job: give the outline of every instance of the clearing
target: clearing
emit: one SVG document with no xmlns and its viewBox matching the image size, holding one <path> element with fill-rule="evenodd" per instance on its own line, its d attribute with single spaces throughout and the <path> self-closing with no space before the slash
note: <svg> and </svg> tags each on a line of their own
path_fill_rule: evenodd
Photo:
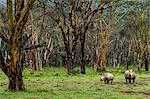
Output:
<svg viewBox="0 0 150 99">
<path fill-rule="evenodd" d="M 8 80 L 6 76 L 0 70 L 0 98 L 3 99 L 150 99 L 150 72 L 144 72 L 146 71 L 138 72 L 136 70 L 136 74 L 137 80 L 136 78 L 135 84 L 125 84 L 124 76 L 124 72 L 123 69 L 117 69 L 111 68 L 107 69 L 114 74 L 115 78 L 113 84 L 103 84 L 105 83 L 100 81 L 100 76 L 101 76 L 99 72 L 96 72 L 90 68 L 87 68 L 86 71 L 87 71 L 85 75 L 78 74 L 71 76 L 66 75 L 66 69 L 62 67 L 63 68 L 56 68 L 50 67 L 52 68 L 45 68 L 41 71 L 35 71 L 32 75 L 27 68 L 24 71 L 24 81 L 26 90 L 25 91 L 15 92 L 9 92 L 7 89 L 8 84 Z"/>
</svg>

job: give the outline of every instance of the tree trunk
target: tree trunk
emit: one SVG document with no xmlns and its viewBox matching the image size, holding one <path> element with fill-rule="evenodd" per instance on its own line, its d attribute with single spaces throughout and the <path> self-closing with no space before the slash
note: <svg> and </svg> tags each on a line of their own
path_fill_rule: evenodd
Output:
<svg viewBox="0 0 150 99">
<path fill-rule="evenodd" d="M 76 48 L 78 41 L 77 43 L 78 37 L 79 36 L 77 36 L 75 31 L 73 31 L 74 37 L 72 39 L 72 48 L 71 52 L 72 50 L 71 54 L 71 58 L 72 70 L 73 72 L 74 64 L 73 66 L 75 58 L 76 54 Z"/>
<path fill-rule="evenodd" d="M 114 51 L 113 53 L 113 66 L 115 69 L 116 65 L 116 57 Z"/>
<path fill-rule="evenodd" d="M 42 62 L 40 50 L 42 49 L 38 48 L 34 51 L 37 51 L 35 52 L 36 56 L 35 54 L 36 58 L 35 56 L 36 64 L 36 68 L 38 68 L 38 70 L 42 70 L 42 66 L 43 68 L 42 63 Z M 39 45 L 38 35 L 36 31 L 35 37 L 36 35 L 35 40 L 35 44 L 38 45 Z"/>
<path fill-rule="evenodd" d="M 139 72 L 142 64 L 142 52 L 141 49 L 138 55 L 138 70 Z"/>
<path fill-rule="evenodd" d="M 126 68 L 128 71 L 129 67 L 130 55 L 132 45 L 132 41 L 130 40 L 129 39 L 128 46 L 128 50 L 126 60 Z"/>
<path fill-rule="evenodd" d="M 73 60 L 72 62 L 72 56 L 70 51 L 69 42 L 67 42 L 66 40 L 64 41 L 66 54 L 67 62 L 66 61 L 67 74 L 69 75 L 73 74 L 73 62 L 72 64 Z"/>
<path fill-rule="evenodd" d="M 21 59 L 22 61 L 20 46 L 20 44 L 17 40 L 16 42 L 16 37 L 12 37 L 11 40 L 11 48 L 10 53 L 11 59 L 10 64 L 11 66 L 10 71 L 9 69 L 7 73 L 9 80 L 9 89 L 10 91 L 23 90 L 24 88 L 23 80 L 22 78 L 22 74 L 23 68 L 21 62 L 22 62 Z"/>
<path fill-rule="evenodd" d="M 107 61 L 106 56 L 106 51 L 105 50 L 107 49 L 103 50 L 104 51 L 102 55 L 101 65 L 101 69 L 102 71 L 106 71 L 106 65 Z"/>
<path fill-rule="evenodd" d="M 67 55 L 67 66 L 66 64 L 67 68 L 67 73 L 68 75 L 72 75 L 73 73 L 73 66 L 72 62 L 71 55 Z"/>
<path fill-rule="evenodd" d="M 35 1 L 36 0 L 28 0 L 25 6 L 24 5 L 24 0 L 19 0 L 15 1 L 11 0 L 7 0 L 7 15 L 8 35 L 10 38 L 8 43 L 10 46 L 10 59 L 9 66 L 6 66 L 8 65 L 4 63 L 4 59 L 1 52 L 0 53 L 0 67 L 4 73 L 8 76 L 9 80 L 9 85 L 8 89 L 11 91 L 22 90 L 24 89 L 23 78 L 22 79 L 22 74 L 23 68 L 21 63 L 20 65 L 20 63 L 22 59 L 21 54 L 22 40 L 23 34 L 22 30 L 26 23 L 29 15 L 29 12 Z"/>
<path fill-rule="evenodd" d="M 18 69 L 17 67 L 16 72 L 11 71 L 11 68 L 10 70 L 7 75 L 8 75 L 9 81 L 9 87 L 8 88 L 10 91 L 23 90 L 25 89 L 24 86 L 22 75 L 22 71 L 19 67 Z"/>
<path fill-rule="evenodd" d="M 100 40 L 101 46 L 100 44 L 100 49 L 101 51 L 100 50 L 101 58 L 101 69 L 102 71 L 106 71 L 107 60 L 106 53 L 108 41 L 109 35 L 109 31 L 107 30 L 103 30 L 105 31 L 100 32 L 100 38 L 101 36 Z"/>
<path fill-rule="evenodd" d="M 11 61 L 11 64 L 18 64 L 15 69 L 15 71 L 12 66 L 6 66 L 5 62 L 4 64 L 4 59 L 2 55 L 2 53 L 0 50 L 0 64 L 1 66 L 0 67 L 4 73 L 8 76 L 9 80 L 9 84 L 8 88 L 10 91 L 23 90 L 24 90 L 24 85 L 22 77 L 22 72 L 23 70 L 22 66 L 19 65 L 19 63 L 16 63 L 19 62 L 19 60 L 16 62 L 15 61 Z M 16 60 L 15 56 L 14 57 Z"/>
<path fill-rule="evenodd" d="M 100 47 L 97 47 L 96 50 L 96 57 L 97 55 L 96 59 L 95 70 L 98 71 L 101 69 L 101 63 L 102 59 L 101 58 L 101 54 Z"/>
<path fill-rule="evenodd" d="M 138 59 L 138 71 L 140 71 L 140 69 L 142 66 L 143 55 L 146 47 L 143 45 L 145 45 L 143 41 L 140 39 L 139 42 L 140 40 L 139 44 L 139 48 Z"/>
<path fill-rule="evenodd" d="M 35 57 L 36 55 L 35 59 L 36 61 L 35 60 L 36 64 L 35 62 L 37 70 L 42 70 L 43 65 L 42 67 L 42 61 L 41 57 L 40 48 L 37 48 L 35 51 Z"/>
<path fill-rule="evenodd" d="M 33 71 L 38 69 L 36 66 L 35 60 L 36 62 L 35 57 L 36 57 L 35 54 L 35 49 L 30 49 L 32 50 L 28 50 L 27 57 L 28 62 L 29 66 L 30 73 L 34 72 Z"/>
<path fill-rule="evenodd" d="M 148 58 L 147 59 L 145 55 L 145 71 L 149 71 L 149 69 Z"/>
<path fill-rule="evenodd" d="M 136 67 L 137 63 L 137 52 L 134 51 L 133 54 L 134 52 L 134 64 Z"/>
<path fill-rule="evenodd" d="M 81 48 L 80 61 L 80 72 L 81 74 L 85 74 L 85 70 L 84 57 L 84 43 L 81 44 Z"/>
<path fill-rule="evenodd" d="M 81 74 L 85 74 L 85 70 L 84 57 L 84 50 L 85 38 L 85 34 L 84 32 L 81 36 L 80 40 L 81 44 L 81 47 L 80 52 L 81 50 L 80 57 L 80 72 Z"/>
<path fill-rule="evenodd" d="M 148 56 L 149 58 L 148 47 L 144 54 L 144 59 L 145 67 L 145 71 L 149 71 L 149 64 L 148 59 L 149 61 Z"/>
</svg>

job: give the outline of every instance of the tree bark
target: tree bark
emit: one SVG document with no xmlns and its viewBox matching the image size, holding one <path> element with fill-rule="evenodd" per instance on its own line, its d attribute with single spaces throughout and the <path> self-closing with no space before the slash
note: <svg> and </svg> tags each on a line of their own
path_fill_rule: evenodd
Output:
<svg viewBox="0 0 150 99">
<path fill-rule="evenodd" d="M 149 71 L 149 59 L 147 58 L 149 58 L 148 45 L 146 43 L 146 49 L 144 53 L 144 59 L 145 67 L 145 71 Z"/>
<path fill-rule="evenodd" d="M 137 53 L 134 49 L 133 55 L 134 61 L 134 66 L 138 65 L 137 64 Z"/>
<path fill-rule="evenodd" d="M 22 76 L 22 70 L 20 68 L 16 68 L 16 72 L 14 72 L 10 69 L 7 75 L 8 75 L 9 81 L 9 87 L 8 88 L 10 91 L 23 90 L 25 89 Z"/>
<path fill-rule="evenodd" d="M 142 53 L 141 48 L 138 54 L 138 70 L 139 72 L 142 64 Z"/>
<path fill-rule="evenodd" d="M 67 65 L 66 69 L 67 67 L 67 74 L 69 75 L 73 74 L 73 62 L 72 64 L 73 60 L 72 62 L 72 56 L 70 48 L 70 45 L 69 38 L 67 38 L 67 36 L 70 37 L 67 35 L 66 37 L 66 35 L 62 27 L 60 26 L 61 31 L 63 36 L 63 42 L 65 46 L 66 56 L 67 60 L 66 64 L 67 62 L 66 67 Z M 68 34 L 70 33 L 66 33 Z"/>
<path fill-rule="evenodd" d="M 23 65 L 19 62 L 21 62 L 21 51 L 19 47 L 20 47 L 19 43 L 20 44 L 17 40 L 16 42 L 16 38 L 14 37 L 12 38 L 11 47 L 10 53 L 11 59 L 10 63 L 11 69 L 10 71 L 12 71 L 7 73 L 11 76 L 8 76 L 9 80 L 9 90 L 15 91 L 16 90 L 23 90 L 24 88 L 24 86 L 22 76 L 22 71 L 23 69 L 21 65 Z"/>
<path fill-rule="evenodd" d="M 4 59 L 1 52 L 0 53 L 0 67 L 4 73 L 8 76 L 9 80 L 9 86 L 8 88 L 10 91 L 23 90 L 24 88 L 23 80 L 22 75 L 23 67 L 22 63 L 20 63 L 22 59 L 21 52 L 22 41 L 22 37 L 23 31 L 22 33 L 23 28 L 27 21 L 28 15 L 29 17 L 29 12 L 35 1 L 36 0 L 28 0 L 25 6 L 24 5 L 24 0 L 15 0 L 15 5 L 13 5 L 13 1 L 11 0 L 7 0 L 7 11 L 8 21 L 7 19 L 8 27 L 8 35 L 10 36 L 9 43 L 8 43 L 10 46 L 10 59 L 9 66 L 6 66 L 5 62 L 4 64 Z M 14 14 L 13 9 L 15 9 L 15 16 L 14 18 Z"/>
<path fill-rule="evenodd" d="M 126 60 L 126 68 L 128 71 L 129 67 L 130 55 L 132 44 L 132 40 L 129 40 L 128 45 L 127 55 Z"/>
<path fill-rule="evenodd" d="M 5 62 L 4 64 L 4 59 L 2 55 L 2 53 L 0 50 L 0 63 L 1 67 L 0 67 L 5 74 L 6 74 L 9 79 L 9 84 L 8 88 L 10 91 L 23 90 L 24 90 L 24 86 L 22 76 L 22 72 L 23 68 L 17 63 L 18 65 L 15 70 L 11 68 L 13 67 L 9 66 L 6 66 Z M 12 60 L 12 64 L 16 64 L 13 62 Z"/>
<path fill-rule="evenodd" d="M 148 56 L 145 56 L 144 63 L 145 61 L 145 71 L 149 71 L 149 65 L 148 60 Z"/>
<path fill-rule="evenodd" d="M 81 47 L 80 60 L 80 72 L 81 74 L 85 74 L 85 70 L 84 57 L 84 50 L 85 38 L 85 34 L 84 32 L 80 40 L 81 42 Z"/>
<path fill-rule="evenodd" d="M 67 54 L 67 65 L 66 63 L 67 69 L 67 73 L 68 75 L 72 75 L 73 73 L 73 68 L 72 59 L 70 54 Z"/>
</svg>

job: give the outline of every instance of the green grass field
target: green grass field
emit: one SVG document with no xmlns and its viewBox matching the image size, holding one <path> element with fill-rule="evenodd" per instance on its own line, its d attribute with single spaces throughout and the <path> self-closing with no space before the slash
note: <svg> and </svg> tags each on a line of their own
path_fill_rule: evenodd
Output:
<svg viewBox="0 0 150 99">
<path fill-rule="evenodd" d="M 100 73 L 96 72 L 90 68 L 86 69 L 86 75 L 77 74 L 77 75 L 70 76 L 66 75 L 66 69 L 64 68 L 45 68 L 41 71 L 37 71 L 32 74 L 31 75 L 27 68 L 24 71 L 24 81 L 26 89 L 25 91 L 15 92 L 10 92 L 7 90 L 8 84 L 8 80 L 6 76 L 0 70 L 0 99 L 150 99 L 150 72 L 136 72 L 136 76 L 137 78 L 135 84 L 125 84 L 124 73 L 123 69 L 117 69 L 111 68 L 107 69 L 114 74 L 115 78 L 113 84 L 103 84 L 105 83 L 100 81 Z"/>
</svg>

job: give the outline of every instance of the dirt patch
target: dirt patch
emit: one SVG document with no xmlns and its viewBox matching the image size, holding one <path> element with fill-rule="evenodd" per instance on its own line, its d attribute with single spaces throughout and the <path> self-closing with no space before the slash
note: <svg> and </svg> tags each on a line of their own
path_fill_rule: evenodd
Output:
<svg viewBox="0 0 150 99">
<path fill-rule="evenodd" d="M 150 77 L 140 77 L 139 80 L 144 81 L 150 81 Z"/>
<path fill-rule="evenodd" d="M 142 92 L 143 91 L 139 91 L 127 90 L 121 90 L 123 91 L 119 91 L 122 93 L 131 95 L 142 94 L 147 95 L 145 96 L 150 96 L 150 90 Z"/>
<path fill-rule="evenodd" d="M 140 94 L 144 93 L 140 91 L 127 90 L 123 90 L 119 92 L 121 92 L 121 93 L 133 95 Z"/>
<path fill-rule="evenodd" d="M 150 96 L 150 90 L 148 91 L 144 91 L 143 94 L 146 95 Z"/>
<path fill-rule="evenodd" d="M 143 85 L 148 86 L 150 85 L 150 77 L 143 77 L 139 78 L 137 82 L 139 85 Z"/>
</svg>

